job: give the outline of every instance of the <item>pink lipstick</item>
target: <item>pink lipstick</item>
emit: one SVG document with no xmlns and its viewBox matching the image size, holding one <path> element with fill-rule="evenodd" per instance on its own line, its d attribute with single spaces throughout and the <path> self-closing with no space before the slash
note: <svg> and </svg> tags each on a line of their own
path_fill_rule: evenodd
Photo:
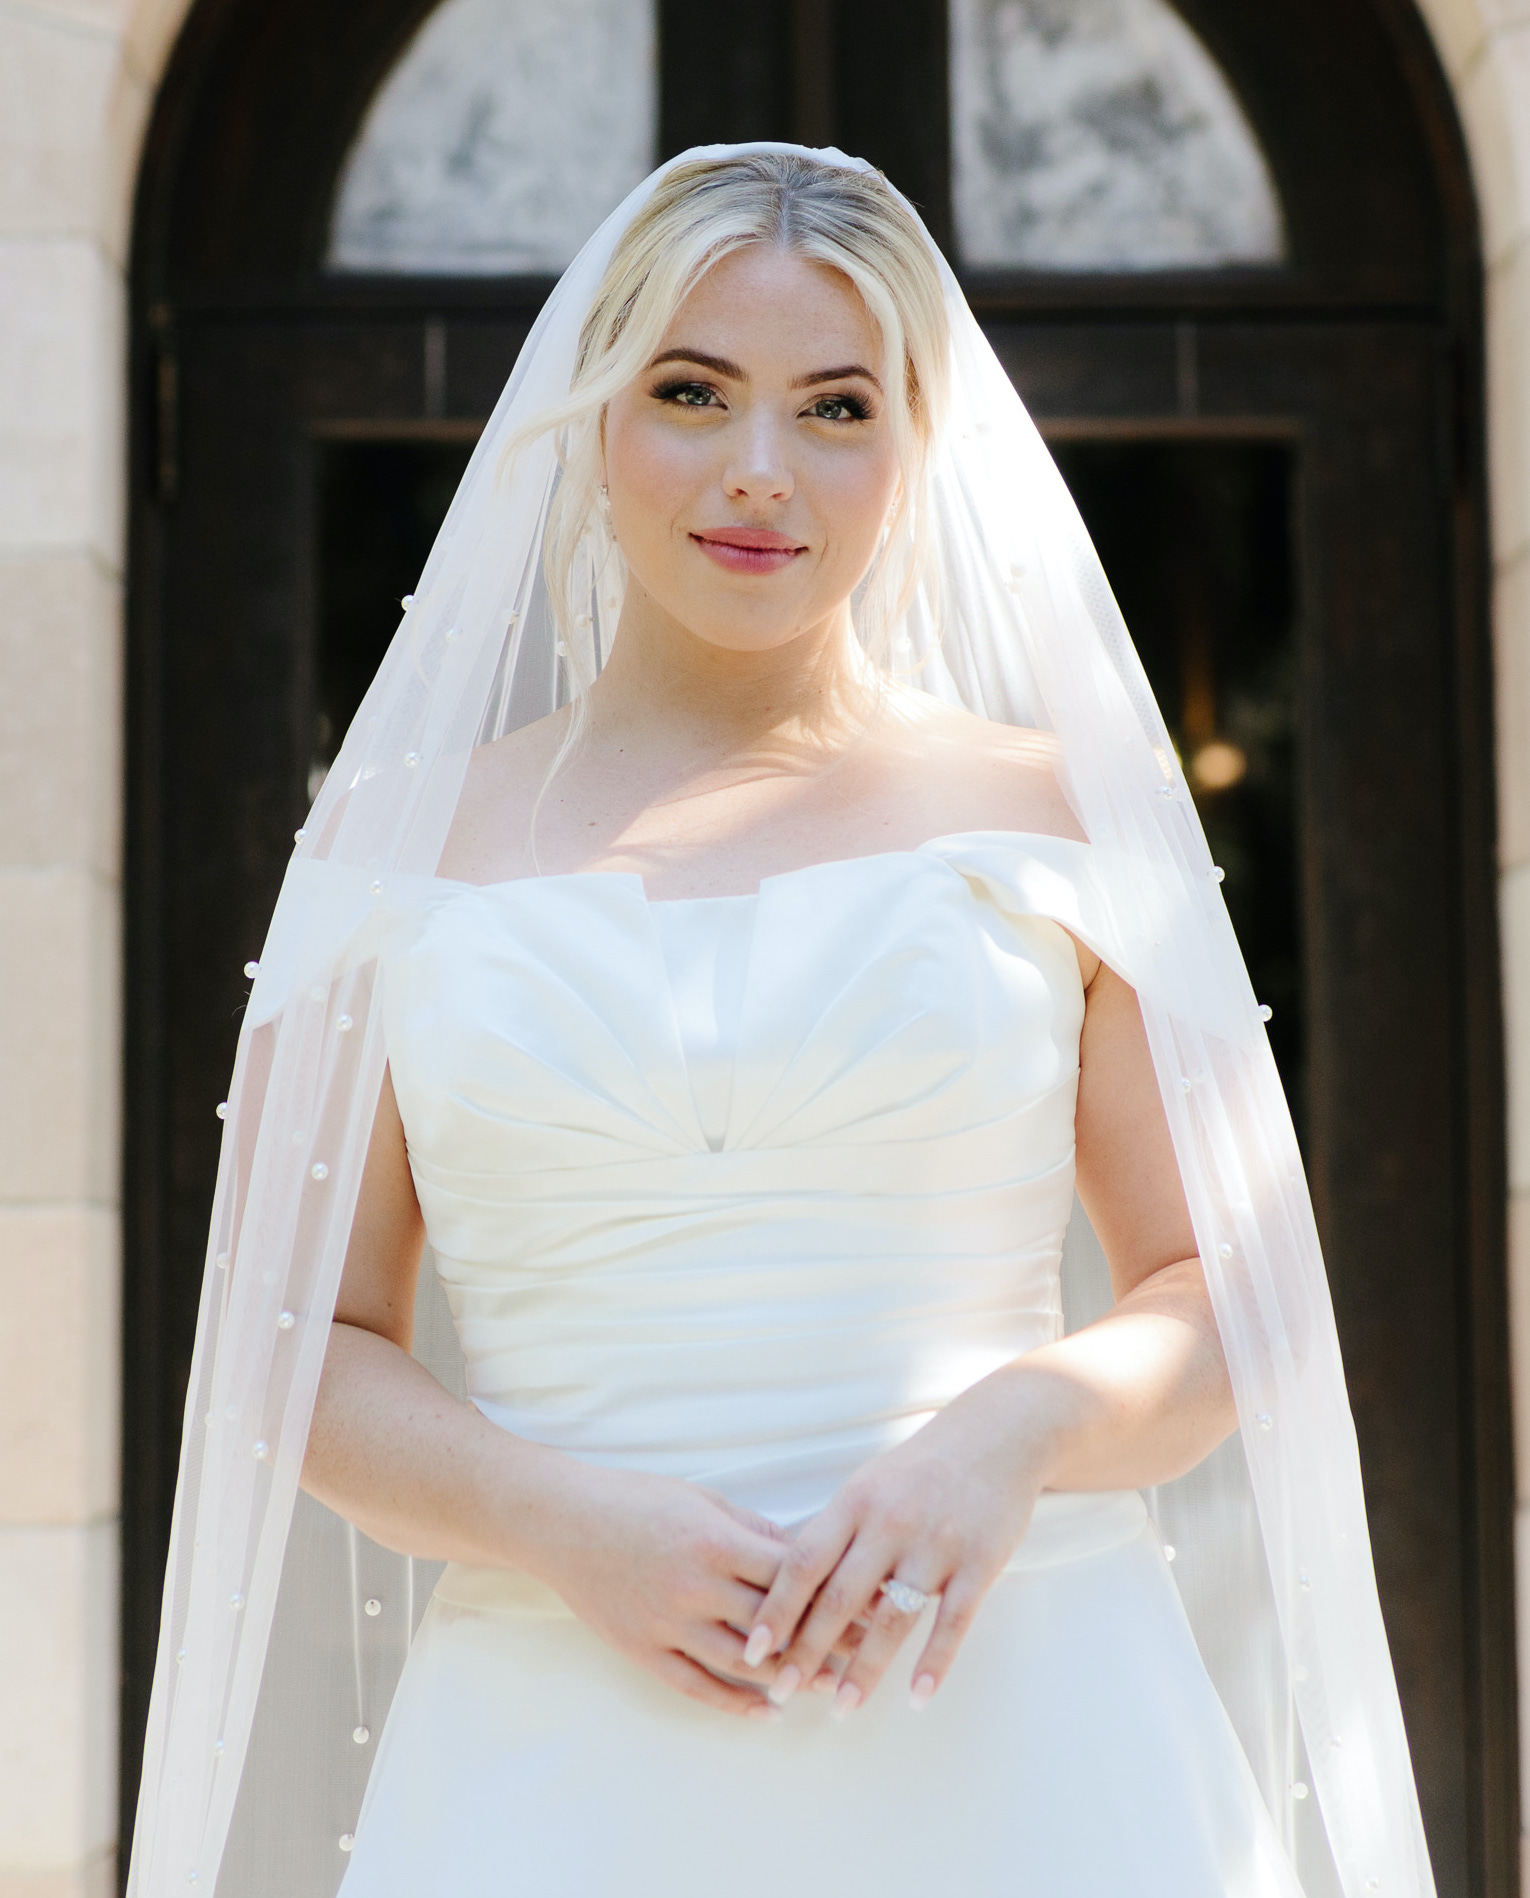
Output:
<svg viewBox="0 0 1530 1898">
<path fill-rule="evenodd" d="M 783 569 L 807 549 L 787 535 L 763 529 L 721 527 L 693 533 L 690 537 L 710 558 L 729 571 L 744 574 L 770 574 Z"/>
</svg>

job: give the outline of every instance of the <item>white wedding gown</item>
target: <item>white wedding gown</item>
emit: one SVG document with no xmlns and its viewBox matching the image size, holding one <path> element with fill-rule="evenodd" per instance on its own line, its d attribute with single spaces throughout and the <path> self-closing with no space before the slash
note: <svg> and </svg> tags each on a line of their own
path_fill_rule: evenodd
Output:
<svg viewBox="0 0 1530 1898">
<path fill-rule="evenodd" d="M 422 918 L 383 958 L 388 1053 L 420 1202 L 465 1356 L 471 1401 L 502 1427 L 613 1468 L 664 1472 L 711 1486 L 786 1525 L 819 1509 L 848 1475 L 991 1369 L 1060 1334 L 1059 1258 L 1072 1201 L 1081 983 L 1068 929 L 1099 938 L 1086 845 L 985 832 L 766 879 L 757 896 L 653 903 L 635 875 L 579 874 L 481 887 L 439 882 Z M 918 1636 L 867 1705 L 842 1725 L 806 1692 L 774 1723 L 739 1721 L 684 1699 L 608 1648 L 544 1588 L 514 1574 L 449 1567 L 420 1626 L 378 1748 L 342 1898 L 952 1898 L 1294 1898 L 1298 1887 L 1195 1646 L 1157 1536 L 1136 1493 L 1045 1496 L 1025 1542 L 986 1600 L 945 1688 L 917 1715 L 906 1693 Z"/>
</svg>

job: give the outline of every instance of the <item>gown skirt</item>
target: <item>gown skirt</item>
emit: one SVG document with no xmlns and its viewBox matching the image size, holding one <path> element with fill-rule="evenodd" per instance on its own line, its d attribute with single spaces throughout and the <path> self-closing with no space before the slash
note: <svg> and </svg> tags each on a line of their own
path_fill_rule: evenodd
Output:
<svg viewBox="0 0 1530 1898">
<path fill-rule="evenodd" d="M 868 1702 L 840 1723 L 823 1697 L 802 1691 L 772 1723 L 734 1718 L 687 1700 L 611 1649 L 536 1585 L 450 1571 L 425 1614 L 380 1745 L 342 1898 L 619 1898 L 778 1898 L 783 1893 L 870 1898 L 1298 1898 L 1298 1889 L 1236 1738 L 1202 1665 L 1157 1535 L 1135 1496 L 1112 1499 L 1090 1553 L 1010 1568 L 987 1596 L 945 1685 L 925 1709 L 913 1710 L 907 1690 L 932 1607 Z"/>
</svg>

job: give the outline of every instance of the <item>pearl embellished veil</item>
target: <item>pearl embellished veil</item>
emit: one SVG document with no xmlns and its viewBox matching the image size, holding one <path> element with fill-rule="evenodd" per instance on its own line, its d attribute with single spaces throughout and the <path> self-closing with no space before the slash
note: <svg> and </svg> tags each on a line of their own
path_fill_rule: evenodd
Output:
<svg viewBox="0 0 1530 1898">
<path fill-rule="evenodd" d="M 581 250 L 542 311 L 478 446 L 396 635 L 296 846 L 256 976 L 231 1086 L 193 1366 L 129 1893 L 154 1898 L 196 1887 L 237 1898 L 328 1898 L 338 1885 L 375 1742 L 430 1578 L 423 1565 L 383 1551 L 298 1492 L 298 1479 L 385 1059 L 374 973 L 382 936 L 431 885 L 473 748 L 550 711 L 609 648 L 621 600 L 603 524 L 592 518 L 580 556 L 587 654 L 559 655 L 541 550 L 559 463 L 548 433 L 500 467 L 509 436 L 568 396 L 581 327 L 618 239 L 668 166 L 635 190 Z M 932 476 L 938 614 L 921 595 L 896 640 L 918 684 L 985 717 L 1053 732 L 1065 788 L 1098 862 L 1114 962 L 1137 989 L 1237 1400 L 1239 1435 L 1153 1501 L 1203 1654 L 1311 1896 L 1427 1898 L 1433 1887 L 1371 1563 L 1356 1447 L 1316 1230 L 1285 1100 L 1197 817 L 1168 736 L 1092 545 L 1055 465 L 937 252 L 952 335 L 952 401 Z M 452 1351 L 427 1271 L 415 1350 L 452 1378 Z M 779 151 L 864 171 L 840 153 L 745 145 L 699 149 L 687 161 Z M 1081 1284 L 1091 1242 L 1073 1235 L 1069 1268 Z"/>
</svg>

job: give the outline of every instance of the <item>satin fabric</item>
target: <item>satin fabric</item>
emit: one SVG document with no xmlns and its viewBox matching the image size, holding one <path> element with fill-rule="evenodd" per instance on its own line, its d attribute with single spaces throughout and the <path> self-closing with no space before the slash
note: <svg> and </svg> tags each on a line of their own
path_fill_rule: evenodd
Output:
<svg viewBox="0 0 1530 1898">
<path fill-rule="evenodd" d="M 1058 1261 L 1073 1197 L 1073 1126 L 1084 997 L 1071 930 L 1108 956 L 1112 947 L 1087 845 L 992 833 L 775 876 L 754 897 L 654 905 L 636 876 L 588 874 L 479 887 L 442 883 L 382 957 L 388 1051 L 420 1204 L 463 1348 L 470 1400 L 502 1427 L 590 1461 L 705 1483 L 787 1525 L 820 1509 L 846 1477 L 990 1371 L 1062 1332 Z M 479 1888 L 541 1894 L 775 1892 L 786 1866 L 759 1851 L 762 1819 L 782 1825 L 797 1891 L 907 1893 L 1295 1894 L 1296 1885 L 1196 1649 L 1140 1497 L 1049 1495 L 938 1702 L 916 1720 L 906 1704 L 913 1643 L 871 1705 L 842 1727 L 808 1694 L 763 1730 L 689 1703 L 607 1649 L 544 1586 L 507 1572 L 448 1567 L 417 1638 L 381 1742 L 344 1889 L 347 1898 L 415 1898 Z"/>
</svg>

